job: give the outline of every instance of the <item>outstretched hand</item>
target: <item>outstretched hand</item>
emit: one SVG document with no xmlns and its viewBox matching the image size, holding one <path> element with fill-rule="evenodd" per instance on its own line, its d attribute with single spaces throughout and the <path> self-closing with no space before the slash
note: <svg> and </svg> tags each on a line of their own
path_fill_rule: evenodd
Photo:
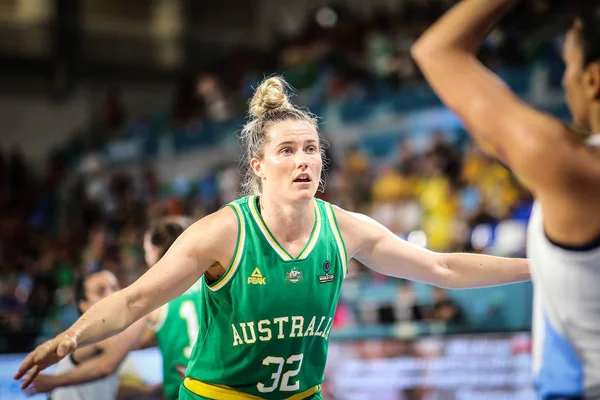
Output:
<svg viewBox="0 0 600 400">
<path fill-rule="evenodd" d="M 28 397 L 32 396 L 36 394 L 44 393 L 48 393 L 52 391 L 52 390 L 56 388 L 55 380 L 55 376 L 53 375 L 39 374 L 31 383 L 29 387 L 25 389 L 25 393 Z"/>
<path fill-rule="evenodd" d="M 25 358 L 14 378 L 15 380 L 19 380 L 23 377 L 21 389 L 26 389 L 41 371 L 56 363 L 73 352 L 77 347 L 77 342 L 75 339 L 63 334 L 40 345 Z"/>
</svg>

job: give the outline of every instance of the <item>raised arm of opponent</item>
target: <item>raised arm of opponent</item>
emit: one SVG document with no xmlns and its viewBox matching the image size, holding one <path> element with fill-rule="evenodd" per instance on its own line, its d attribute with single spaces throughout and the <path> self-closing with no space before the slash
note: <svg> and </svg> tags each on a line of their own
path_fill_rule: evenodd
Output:
<svg viewBox="0 0 600 400">
<path fill-rule="evenodd" d="M 600 234 L 600 159 L 571 131 L 558 120 L 529 106 L 522 101 L 496 76 L 478 61 L 475 53 L 491 28 L 519 0 L 463 0 L 432 25 L 412 47 L 412 55 L 431 86 L 445 104 L 460 117 L 469 132 L 485 150 L 495 156 L 511 168 L 535 194 L 543 207 L 545 230 L 553 238 L 565 244 L 578 245 L 586 243 Z M 587 96 L 598 98 L 600 91 L 600 65 L 590 65 L 585 72 L 584 79 L 591 79 Z"/>
</svg>

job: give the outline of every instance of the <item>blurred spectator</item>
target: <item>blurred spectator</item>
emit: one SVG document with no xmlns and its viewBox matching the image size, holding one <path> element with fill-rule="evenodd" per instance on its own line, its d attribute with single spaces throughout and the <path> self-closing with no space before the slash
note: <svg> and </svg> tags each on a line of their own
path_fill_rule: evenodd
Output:
<svg viewBox="0 0 600 400">
<path fill-rule="evenodd" d="M 196 91 L 198 98 L 200 98 L 204 104 L 208 121 L 209 120 L 218 122 L 227 120 L 231 117 L 231 113 L 229 104 L 222 89 L 217 80 L 214 76 L 207 74 L 201 74 L 196 81 Z"/>
<path fill-rule="evenodd" d="M 428 321 L 450 323 L 457 324 L 466 322 L 465 317 L 463 312 L 457 303 L 450 299 L 446 290 L 438 287 L 433 287 L 433 293 L 434 303 L 429 315 L 427 318 Z"/>
<path fill-rule="evenodd" d="M 203 123 L 206 117 L 206 106 L 202 100 L 197 94 L 197 90 L 194 79 L 184 78 L 180 84 L 170 111 L 170 121 L 169 128 L 176 131 L 188 127 L 198 127 Z"/>
<path fill-rule="evenodd" d="M 9 155 L 7 166 L 7 181 L 9 192 L 15 195 L 27 184 L 28 172 L 28 168 L 22 152 L 18 147 L 14 146 Z"/>
<path fill-rule="evenodd" d="M 5 184 L 7 169 L 7 165 L 5 157 L 4 151 L 5 150 L 0 147 L 0 201 L 1 201 Z"/>
<path fill-rule="evenodd" d="M 123 136 L 125 125 L 127 118 L 127 112 L 121 98 L 121 94 L 119 89 L 113 88 L 106 92 L 98 111 L 91 121 L 88 135 L 89 149 L 93 150 L 97 150 L 110 141 L 117 139 Z"/>
<path fill-rule="evenodd" d="M 423 307 L 417 303 L 412 283 L 409 281 L 403 281 L 399 284 L 395 299 L 395 303 L 383 306 L 378 309 L 378 321 L 382 324 L 391 324 L 400 322 L 423 321 L 425 313 Z"/>
</svg>

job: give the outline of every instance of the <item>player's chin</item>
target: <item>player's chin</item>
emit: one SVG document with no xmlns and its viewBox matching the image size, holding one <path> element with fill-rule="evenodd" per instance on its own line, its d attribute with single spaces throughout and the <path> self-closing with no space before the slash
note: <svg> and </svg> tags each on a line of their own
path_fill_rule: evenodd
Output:
<svg viewBox="0 0 600 400">
<path fill-rule="evenodd" d="M 317 188 L 316 186 L 311 184 L 312 185 L 303 185 L 299 187 L 294 187 L 292 191 L 292 197 L 296 200 L 308 199 L 312 199 L 316 194 Z"/>
</svg>

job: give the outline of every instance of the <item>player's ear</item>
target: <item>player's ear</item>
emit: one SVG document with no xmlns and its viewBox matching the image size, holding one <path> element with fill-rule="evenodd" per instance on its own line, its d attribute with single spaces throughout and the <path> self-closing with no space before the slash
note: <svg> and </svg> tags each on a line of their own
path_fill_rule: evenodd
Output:
<svg viewBox="0 0 600 400">
<path fill-rule="evenodd" d="M 78 304 L 79 310 L 80 310 L 82 314 L 86 312 L 90 307 L 88 303 L 88 301 L 84 300 L 80 300 Z"/>
<path fill-rule="evenodd" d="M 589 63 L 589 65 L 586 68 L 584 74 L 584 88 L 586 95 L 589 99 L 593 99 L 600 100 L 600 61 Z"/>
<path fill-rule="evenodd" d="M 261 162 L 257 158 L 253 158 L 250 162 L 250 166 L 253 171 L 254 174 L 261 179 L 265 178 L 264 177 L 264 172 L 262 168 Z"/>
</svg>

